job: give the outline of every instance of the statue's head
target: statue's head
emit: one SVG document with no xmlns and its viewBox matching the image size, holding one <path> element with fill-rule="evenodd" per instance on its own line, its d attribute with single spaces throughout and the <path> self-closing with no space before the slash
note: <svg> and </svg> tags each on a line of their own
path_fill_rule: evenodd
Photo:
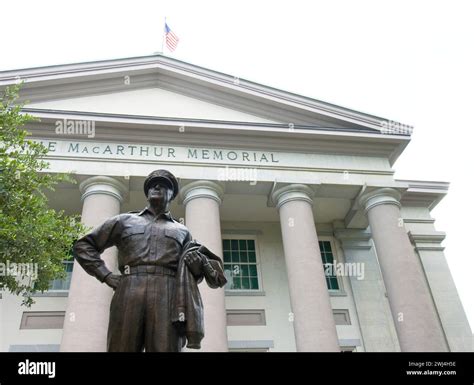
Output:
<svg viewBox="0 0 474 385">
<path fill-rule="evenodd" d="M 155 200 L 163 201 L 165 205 L 175 198 L 179 191 L 179 187 L 178 182 L 176 178 L 173 174 L 166 170 L 156 170 L 149 174 L 144 183 L 144 192 L 147 197 L 148 201 Z"/>
</svg>

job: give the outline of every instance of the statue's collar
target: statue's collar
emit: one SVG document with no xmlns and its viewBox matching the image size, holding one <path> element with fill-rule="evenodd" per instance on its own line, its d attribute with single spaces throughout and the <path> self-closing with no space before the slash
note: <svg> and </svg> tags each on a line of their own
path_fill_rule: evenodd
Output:
<svg viewBox="0 0 474 385">
<path fill-rule="evenodd" d="M 171 211 L 168 211 L 164 213 L 158 215 L 158 217 L 163 217 L 171 221 L 173 221 L 174 220 L 170 212 Z M 148 212 L 150 215 L 155 216 L 153 212 L 151 211 L 149 207 L 147 207 L 141 211 L 138 215 L 143 215 Z"/>
</svg>

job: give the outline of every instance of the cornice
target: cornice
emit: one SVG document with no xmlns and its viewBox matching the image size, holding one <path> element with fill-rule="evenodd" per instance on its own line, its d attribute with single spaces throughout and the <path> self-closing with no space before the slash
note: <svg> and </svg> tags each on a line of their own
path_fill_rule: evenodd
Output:
<svg viewBox="0 0 474 385">
<path fill-rule="evenodd" d="M 441 243 L 446 237 L 446 233 L 442 232 L 422 233 L 416 233 L 412 231 L 409 231 L 409 235 L 413 242 L 418 243 Z"/>
<path fill-rule="evenodd" d="M 446 233 L 442 232 L 420 233 L 416 233 L 412 231 L 409 231 L 408 234 L 411 241 L 415 246 L 415 250 L 420 251 L 443 251 L 445 248 L 441 246 L 441 242 L 445 239 Z"/>
<path fill-rule="evenodd" d="M 343 248 L 345 249 L 368 250 L 372 248 L 371 233 L 365 229 L 364 230 L 356 229 L 337 229 L 334 231 L 334 235 L 341 243 Z"/>
<path fill-rule="evenodd" d="M 402 206 L 411 206 L 426 207 L 431 210 L 447 195 L 449 188 L 449 182 L 435 181 L 404 180 L 403 180 L 395 180 L 408 186 L 408 187 L 402 197 L 401 202 Z"/>
</svg>

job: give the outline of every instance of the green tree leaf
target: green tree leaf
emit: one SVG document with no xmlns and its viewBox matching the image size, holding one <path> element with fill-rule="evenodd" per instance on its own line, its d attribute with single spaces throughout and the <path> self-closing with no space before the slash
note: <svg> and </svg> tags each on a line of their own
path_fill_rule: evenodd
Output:
<svg viewBox="0 0 474 385">
<path fill-rule="evenodd" d="M 73 242 L 83 234 L 86 230 L 77 216 L 69 216 L 50 208 L 44 190 L 52 190 L 60 182 L 76 183 L 69 175 L 48 173 L 49 163 L 44 159 L 48 152 L 47 148 L 41 144 L 28 139 L 29 133 L 23 128 L 26 123 L 37 119 L 30 115 L 21 112 L 23 105 L 17 102 L 21 85 L 16 85 L 5 89 L 0 102 L 0 290 L 7 290 L 23 297 L 23 304 L 29 306 L 33 303 L 32 294 L 48 290 L 51 280 L 65 276 L 63 261 L 69 258 Z M 28 265 L 32 269 L 25 269 Z"/>
</svg>

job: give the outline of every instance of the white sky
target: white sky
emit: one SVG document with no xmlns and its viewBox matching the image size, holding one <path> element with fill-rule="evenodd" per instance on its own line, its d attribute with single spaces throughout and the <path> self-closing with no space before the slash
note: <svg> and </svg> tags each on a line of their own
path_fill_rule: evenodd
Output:
<svg viewBox="0 0 474 385">
<path fill-rule="evenodd" d="M 0 49 L 0 70 L 148 55 L 161 50 L 163 22 L 165 15 L 170 27 L 180 38 L 178 49 L 169 56 L 218 71 L 415 126 L 411 143 L 395 166 L 397 178 L 451 181 L 450 193 L 433 212 L 438 230 L 446 231 L 446 256 L 470 322 L 474 329 L 474 256 L 468 243 L 472 238 L 471 220 L 474 216 L 472 194 L 472 120 L 469 114 L 472 110 L 474 86 L 473 15 L 474 5 L 473 1 L 404 1 L 363 0 L 351 1 L 264 1 L 260 0 L 218 1 L 140 1 L 48 1 L 1 0 L 0 4 L 1 14 L 2 45 Z"/>
</svg>

